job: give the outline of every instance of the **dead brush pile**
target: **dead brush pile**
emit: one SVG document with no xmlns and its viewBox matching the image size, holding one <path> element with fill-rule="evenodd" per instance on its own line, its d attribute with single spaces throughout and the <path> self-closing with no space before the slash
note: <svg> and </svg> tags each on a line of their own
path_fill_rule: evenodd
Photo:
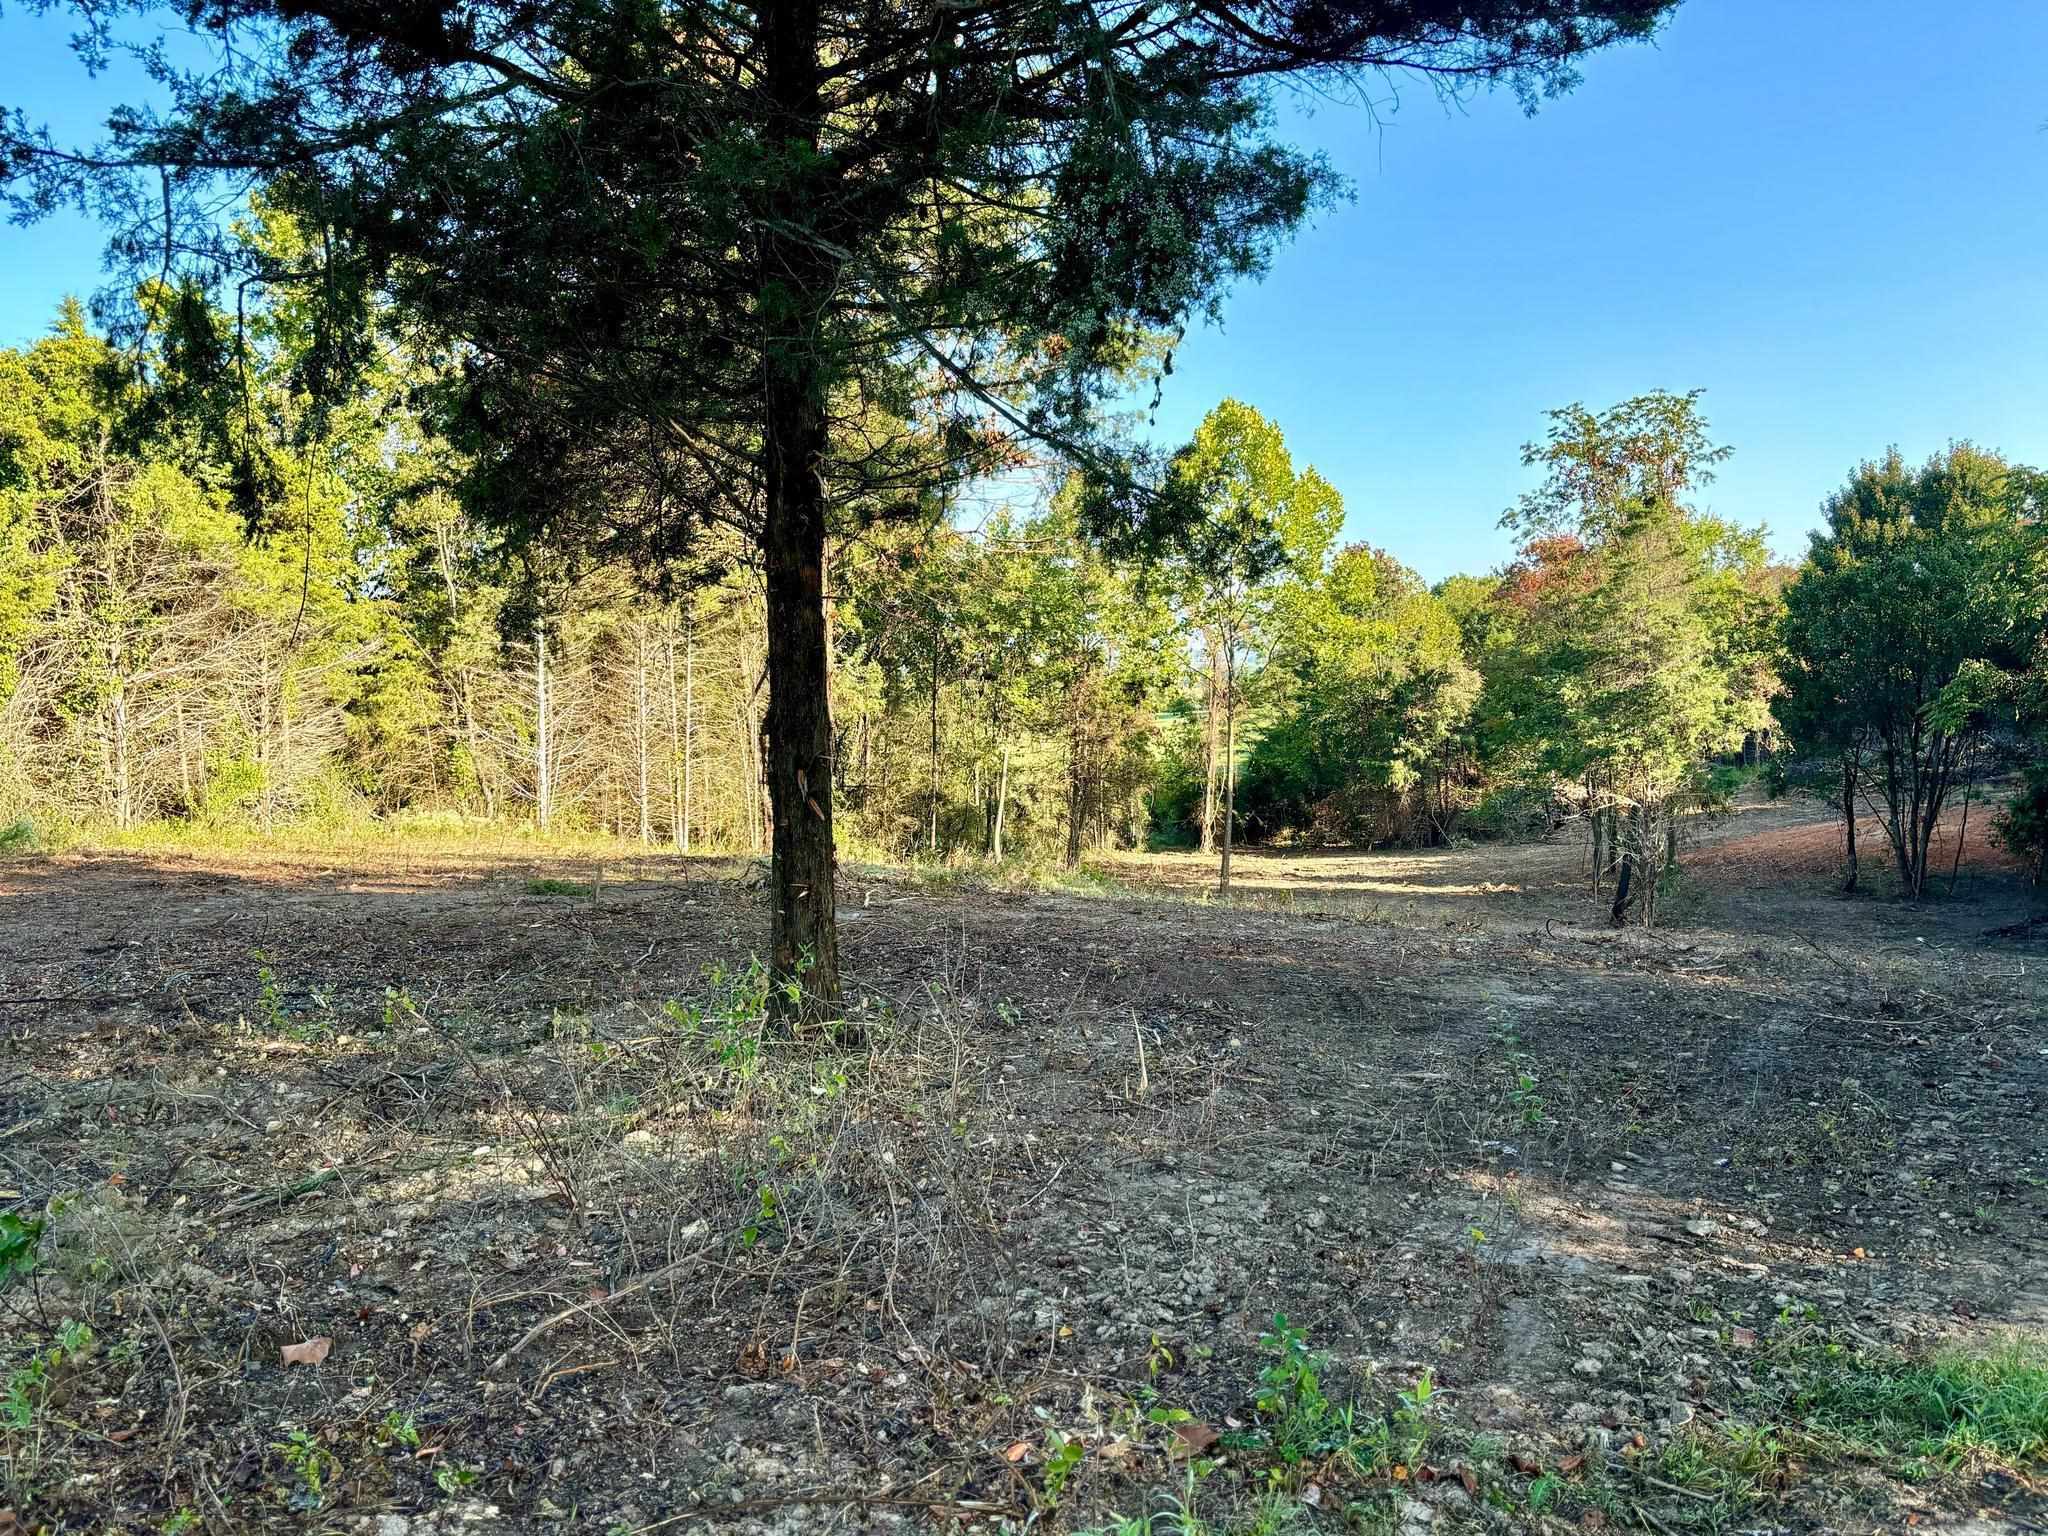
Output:
<svg viewBox="0 0 2048 1536">
<path fill-rule="evenodd" d="M 903 1004 L 866 1002 L 834 1039 L 790 1043 L 765 1029 L 765 975 L 750 967 L 711 973 L 695 998 L 555 1018 L 543 1040 L 493 1039 L 490 1026 L 393 990 L 373 1023 L 284 999 L 266 969 L 253 1022 L 188 1020 L 125 1082 L 49 1086 L 0 1168 L 5 1189 L 0 1531 L 123 1531 L 354 1528 L 350 1521 L 486 1511 L 550 1520 L 598 1507 L 622 1530 L 740 1488 L 924 1503 L 1012 1504 L 1016 1493 L 927 1476 L 943 1446 L 997 1432 L 989 1403 L 1018 1356 L 1001 1234 L 1009 1202 L 1047 1183 L 1008 1091 L 970 1039 L 979 1010 L 935 985 Z"/>
</svg>

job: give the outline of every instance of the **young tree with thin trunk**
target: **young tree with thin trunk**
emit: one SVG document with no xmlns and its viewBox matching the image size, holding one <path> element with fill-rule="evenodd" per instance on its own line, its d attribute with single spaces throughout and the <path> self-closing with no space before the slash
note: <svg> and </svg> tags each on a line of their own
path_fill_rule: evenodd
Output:
<svg viewBox="0 0 2048 1536">
<path fill-rule="evenodd" d="M 1238 720 L 1247 655 L 1263 640 L 1282 583 L 1319 570 L 1343 521 L 1342 500 L 1312 468 L 1297 474 L 1278 427 L 1250 407 L 1228 398 L 1212 410 L 1171 463 L 1171 482 L 1195 513 L 1174 538 L 1169 575 L 1198 632 L 1213 639 L 1212 683 L 1221 682 L 1221 790 L 1219 890 L 1229 892 L 1234 847 Z"/>
</svg>

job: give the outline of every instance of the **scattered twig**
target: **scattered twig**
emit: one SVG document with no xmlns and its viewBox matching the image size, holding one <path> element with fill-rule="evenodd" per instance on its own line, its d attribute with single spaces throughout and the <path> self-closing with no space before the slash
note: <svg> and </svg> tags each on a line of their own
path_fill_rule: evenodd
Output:
<svg viewBox="0 0 2048 1536">
<path fill-rule="evenodd" d="M 286 1188 L 261 1192 L 234 1203 L 218 1213 L 218 1219 L 230 1218 L 273 1201 L 281 1205 L 324 1186 L 339 1177 L 341 1168 L 330 1168 L 311 1175 Z"/>
<path fill-rule="evenodd" d="M 53 996 L 28 996 L 8 998 L 0 998 L 0 1007 L 48 1005 L 73 1002 L 83 1002 L 87 1007 L 100 1008 L 139 1001 L 151 994 L 134 994 L 95 996 L 86 989 L 72 994 Z"/>
<path fill-rule="evenodd" d="M 497 1375 L 534 1343 L 558 1326 L 577 1317 L 605 1308 L 662 1282 L 708 1257 L 719 1244 L 709 1241 L 684 1257 L 598 1297 L 567 1307 L 536 1324 L 523 1336 L 491 1363 L 488 1374 Z"/>
<path fill-rule="evenodd" d="M 1798 932 L 1796 936 L 1822 958 L 1844 972 L 1853 976 L 1855 973 L 1853 969 L 1821 948 L 1813 939 L 1803 932 Z"/>
<path fill-rule="evenodd" d="M 1622 1468 L 1639 1480 L 1664 1491 L 1711 1504 L 1718 1501 L 1718 1495 L 1706 1493 L 1661 1479 L 1637 1467 L 1621 1461 L 1610 1460 L 1610 1468 Z"/>
</svg>

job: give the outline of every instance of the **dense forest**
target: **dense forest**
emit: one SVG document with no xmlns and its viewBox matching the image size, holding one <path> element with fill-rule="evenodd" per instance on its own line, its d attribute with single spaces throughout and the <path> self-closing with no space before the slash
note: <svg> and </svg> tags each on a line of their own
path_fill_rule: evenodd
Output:
<svg viewBox="0 0 2048 1536">
<path fill-rule="evenodd" d="M 1244 842 L 1420 846 L 1580 827 L 1615 916 L 1653 914 L 1659 872 L 1679 859 L 1687 818 L 1715 809 L 1749 768 L 1877 816 L 1902 889 L 1925 890 L 1934 825 L 1959 794 L 2018 771 L 2000 825 L 2038 873 L 2048 792 L 2042 759 L 2044 559 L 2038 476 L 1964 444 L 1919 467 L 1887 455 L 1854 469 L 1798 569 L 1771 564 L 1762 532 L 1697 511 L 1694 501 L 1723 457 L 1695 396 L 1654 392 L 1602 411 L 1565 407 L 1521 454 L 1542 482 L 1503 517 L 1521 551 L 1505 568 L 1427 584 L 1382 548 L 1343 541 L 1346 509 L 1332 485 L 1291 459 L 1279 424 L 1226 399 L 1164 467 L 1196 513 L 1163 545 L 1118 559 L 1087 532 L 1080 479 L 1041 461 L 1017 466 L 1008 504 L 960 503 L 835 539 L 829 556 L 832 758 L 841 845 L 876 858 L 1078 863 L 1089 852 L 1165 844 L 1221 851 Z M 69 304 L 41 342 L 0 355 L 0 531 L 8 552 L 0 634 L 0 809 L 16 842 L 126 833 L 167 822 L 206 832 L 378 821 L 445 830 L 484 821 L 693 850 L 762 853 L 770 844 L 763 578 L 745 540 L 711 529 L 684 560 L 649 564 L 474 516 L 452 424 L 436 416 L 433 364 L 391 339 L 372 383 L 346 410 L 318 416 L 305 385 L 312 322 L 286 300 L 239 325 L 189 290 L 142 290 L 139 345 L 114 345 Z M 273 212 L 253 239 L 296 242 L 292 221 Z M 1855 815 L 1845 819 L 1847 880 L 1858 865 Z"/>
</svg>

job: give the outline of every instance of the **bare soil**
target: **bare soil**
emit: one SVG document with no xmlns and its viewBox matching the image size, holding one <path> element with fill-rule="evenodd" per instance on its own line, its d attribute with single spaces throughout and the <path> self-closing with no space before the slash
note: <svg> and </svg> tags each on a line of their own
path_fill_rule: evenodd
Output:
<svg viewBox="0 0 2048 1536">
<path fill-rule="evenodd" d="M 759 871 L 732 860 L 73 855 L 0 864 L 0 1209 L 46 1222 L 33 1274 L 0 1294 L 0 1382 L 84 1320 L 94 1341 L 32 1393 L 33 1426 L 7 1428 L 0 1531 L 574 1532 L 1080 1529 L 1157 1507 L 1214 1430 L 1203 1511 L 1247 1522 L 1270 1471 L 1228 1438 L 1255 1421 L 1263 1334 L 1281 1312 L 1332 1359 L 1325 1386 L 1374 1417 L 1428 1372 L 1428 1449 L 1363 1475 L 1308 1469 L 1285 1484 L 1299 1529 L 2043 1530 L 2048 1502 L 2026 1468 L 1966 1468 L 1914 1484 L 1886 1465 L 1786 1450 L 1743 1501 L 1718 1500 L 1656 1472 L 1671 1445 L 1755 1423 L 1782 1345 L 1813 1336 L 1910 1352 L 2048 1329 L 2048 930 L 2031 895 L 1971 832 L 1952 892 L 1920 906 L 1838 894 L 1819 812 L 1757 805 L 1700 834 L 1656 932 L 1606 928 L 1569 842 L 1410 854 L 1239 854 L 1235 902 L 1206 901 L 1210 867 L 1188 855 L 1109 860 L 1099 889 L 1039 889 L 850 869 L 840 890 L 854 1036 L 837 1047 L 778 1047 L 732 1002 L 761 930 Z M 1062 1438 L 1084 1449 L 1063 1483 L 1053 1463 Z"/>
</svg>

